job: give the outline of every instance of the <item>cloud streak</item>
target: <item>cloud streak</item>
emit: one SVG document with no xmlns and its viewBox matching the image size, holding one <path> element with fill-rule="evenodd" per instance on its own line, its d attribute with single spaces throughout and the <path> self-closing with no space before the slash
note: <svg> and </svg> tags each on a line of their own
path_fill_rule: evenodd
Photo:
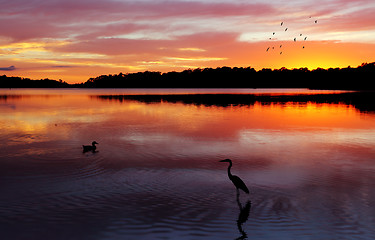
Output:
<svg viewBox="0 0 375 240">
<path fill-rule="evenodd" d="M 14 66 L 10 66 L 8 67 L 0 67 L 0 71 L 12 71 L 16 70 L 16 67 Z"/>
</svg>

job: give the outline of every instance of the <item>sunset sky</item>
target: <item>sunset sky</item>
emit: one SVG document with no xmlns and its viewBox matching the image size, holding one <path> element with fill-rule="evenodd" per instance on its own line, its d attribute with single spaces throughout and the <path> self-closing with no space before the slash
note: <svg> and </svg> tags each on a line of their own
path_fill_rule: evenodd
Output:
<svg viewBox="0 0 375 240">
<path fill-rule="evenodd" d="M 375 0 L 202 0 L 38 0 L 0 0 L 0 75 L 28 77 L 35 79 L 46 78 L 61 79 L 70 83 L 84 82 L 89 78 L 104 74 L 115 74 L 150 70 L 163 72 L 197 68 L 229 66 L 263 68 L 294 68 L 307 67 L 311 69 L 335 67 L 357 66 L 364 62 L 375 62 Z"/>
</svg>

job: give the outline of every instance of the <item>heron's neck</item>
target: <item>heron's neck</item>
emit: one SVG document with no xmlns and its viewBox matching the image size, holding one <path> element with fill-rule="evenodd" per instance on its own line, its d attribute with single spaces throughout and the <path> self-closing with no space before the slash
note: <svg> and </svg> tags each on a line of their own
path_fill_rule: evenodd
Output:
<svg viewBox="0 0 375 240">
<path fill-rule="evenodd" d="M 231 178 L 232 176 L 232 175 L 230 171 L 231 167 L 232 167 L 232 163 L 230 161 L 228 168 L 228 177 Z"/>
</svg>

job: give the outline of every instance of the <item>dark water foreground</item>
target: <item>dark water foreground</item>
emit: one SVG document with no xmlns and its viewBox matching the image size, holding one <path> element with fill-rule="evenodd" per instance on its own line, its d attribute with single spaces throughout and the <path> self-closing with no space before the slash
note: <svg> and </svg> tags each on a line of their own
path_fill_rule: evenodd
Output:
<svg viewBox="0 0 375 240">
<path fill-rule="evenodd" d="M 57 95 L 19 94 L 19 98 L 9 94 L 0 101 L 0 239 L 373 239 L 375 220 L 375 117 L 372 111 L 362 109 L 342 101 L 274 101 L 266 103 L 259 101 L 237 104 L 194 104 L 181 101 L 149 101 L 119 97 L 92 97 L 93 93 L 71 94 L 66 93 Z M 230 157 L 233 161 L 232 173 L 241 177 L 250 189 L 250 195 L 242 193 L 237 200 L 236 191 L 226 174 L 227 164 L 217 161 Z M 99 141 L 97 152 L 82 153 L 81 146 L 94 140 Z"/>
</svg>

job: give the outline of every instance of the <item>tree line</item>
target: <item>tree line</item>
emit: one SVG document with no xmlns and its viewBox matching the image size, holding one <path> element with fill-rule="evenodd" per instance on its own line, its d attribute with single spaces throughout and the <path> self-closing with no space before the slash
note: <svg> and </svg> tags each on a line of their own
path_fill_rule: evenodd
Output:
<svg viewBox="0 0 375 240">
<path fill-rule="evenodd" d="M 104 75 L 88 79 L 86 82 L 77 84 L 69 84 L 61 80 L 57 81 L 48 79 L 38 80 L 33 80 L 16 77 L 12 77 L 0 76 L 0 87 L 4 88 L 27 87 L 51 87 L 56 88 L 60 87 L 93 88 L 196 88 L 298 88 L 325 89 L 342 89 L 375 90 L 375 84 L 372 76 L 375 72 L 375 62 L 372 63 L 364 63 L 357 67 L 353 68 L 349 66 L 345 68 L 331 68 L 327 69 L 319 68 L 312 70 L 306 68 L 290 69 L 285 68 L 275 69 L 264 68 L 258 71 L 251 67 L 232 67 L 204 68 L 190 69 L 179 72 L 174 71 L 163 73 L 156 71 L 150 71 L 122 74 L 124 73 Z"/>
<path fill-rule="evenodd" d="M 66 88 L 71 87 L 73 86 L 69 84 L 64 81 L 60 80 L 53 80 L 46 78 L 47 79 L 33 80 L 28 78 L 14 77 L 7 77 L 6 75 L 2 75 L 1 77 L 0 75 L 0 88 Z"/>
</svg>

